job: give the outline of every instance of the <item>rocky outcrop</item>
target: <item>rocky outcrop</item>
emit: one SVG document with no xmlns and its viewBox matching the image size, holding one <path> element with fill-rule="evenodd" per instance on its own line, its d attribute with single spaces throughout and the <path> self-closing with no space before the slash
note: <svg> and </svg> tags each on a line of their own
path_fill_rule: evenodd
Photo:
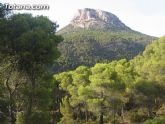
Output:
<svg viewBox="0 0 165 124">
<path fill-rule="evenodd" d="M 60 71 L 64 71 L 74 69 L 79 66 L 81 65 L 92 66 L 97 63 L 105 63 L 113 61 L 111 60 L 127 59 L 131 59 L 135 56 L 142 52 L 147 44 L 149 44 L 152 39 L 154 39 L 154 38 L 133 30 L 128 27 L 120 21 L 118 17 L 111 13 L 100 10 L 88 9 L 79 9 L 69 24 L 59 31 L 57 32 L 58 34 L 63 36 L 64 37 L 64 41 L 59 44 L 59 48 L 61 55 L 61 56 L 58 61 L 58 65 L 56 65 L 54 69 Z"/>
<path fill-rule="evenodd" d="M 94 29 L 103 29 L 120 30 L 131 30 L 130 28 L 125 25 L 125 24 L 120 21 L 118 17 L 111 13 L 100 10 L 97 10 L 86 8 L 85 9 L 81 9 L 77 10 L 77 12 L 73 18 L 70 24 L 71 25 L 75 28 L 77 27 L 89 29 L 91 28 Z"/>
</svg>

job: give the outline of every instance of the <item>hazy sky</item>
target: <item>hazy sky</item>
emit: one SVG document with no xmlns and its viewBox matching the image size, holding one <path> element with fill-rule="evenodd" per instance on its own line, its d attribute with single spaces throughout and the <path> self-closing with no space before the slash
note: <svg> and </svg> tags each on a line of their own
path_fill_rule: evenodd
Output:
<svg viewBox="0 0 165 124">
<path fill-rule="evenodd" d="M 88 8 L 99 9 L 111 12 L 112 13 L 119 17 L 120 20 L 128 26 L 133 29 L 141 32 L 147 34 L 155 36 L 161 36 L 165 35 L 165 0 L 37 0 L 0 0 L 0 2 L 4 3 L 8 3 L 13 4 L 11 3 L 20 4 L 38 4 L 36 3 L 43 4 L 47 4 L 51 7 L 50 8 L 49 10 L 37 11 L 29 11 L 27 12 L 32 13 L 35 15 L 43 15 L 47 16 L 53 21 L 57 21 L 61 28 L 68 24 L 72 18 L 77 9 Z M 22 12 L 24 11 L 20 11 L 18 12 Z"/>
</svg>

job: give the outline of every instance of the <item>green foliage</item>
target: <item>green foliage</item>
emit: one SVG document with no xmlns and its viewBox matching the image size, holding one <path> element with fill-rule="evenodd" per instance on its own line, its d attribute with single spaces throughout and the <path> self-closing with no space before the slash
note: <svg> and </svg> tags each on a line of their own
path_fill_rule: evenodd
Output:
<svg viewBox="0 0 165 124">
<path fill-rule="evenodd" d="M 137 32 L 131 31 L 119 31 L 115 32 L 111 31 L 94 30 L 80 29 L 81 30 L 71 29 L 71 31 L 68 29 L 65 30 L 69 32 L 63 32 L 65 28 L 58 32 L 58 34 L 61 34 L 64 38 L 64 42 L 60 43 L 59 47 L 60 53 L 61 51 L 61 56 L 58 60 L 58 62 L 55 67 L 59 73 L 59 71 L 64 71 L 72 69 L 74 69 L 79 66 L 84 65 L 88 66 L 92 66 L 97 63 L 106 63 L 110 62 L 114 60 L 125 59 L 131 59 L 143 51 L 146 45 L 150 43 L 151 40 L 156 38 L 154 38 Z"/>
<path fill-rule="evenodd" d="M 18 112 L 16 116 L 16 122 L 14 123 L 19 124 L 25 124 L 24 119 L 25 121 L 24 116 L 24 114 L 22 112 Z"/>
<path fill-rule="evenodd" d="M 11 56 L 15 56 L 17 57 L 18 65 L 20 70 L 24 70 L 28 72 L 32 71 L 33 68 L 33 72 L 38 71 L 39 71 L 52 64 L 53 60 L 60 56 L 56 46 L 61 40 L 60 36 L 55 36 L 54 34 L 55 28 L 55 24 L 50 21 L 45 17 L 33 17 L 30 15 L 25 14 L 23 15 L 13 15 L 10 20 L 5 21 L 0 27 L 0 31 L 1 39 L 0 37 L 1 43 L 1 50 L 2 54 L 7 54 Z"/>
<path fill-rule="evenodd" d="M 0 104 L 0 111 L 8 118 L 8 122 L 14 124 L 16 120 L 18 124 L 22 120 L 26 124 L 34 124 L 41 123 L 45 124 L 50 122 L 49 110 L 52 103 L 51 94 L 51 77 L 49 71 L 52 66 L 53 62 L 60 56 L 60 54 L 57 48 L 58 42 L 62 41 L 62 37 L 55 35 L 56 29 L 56 24 L 52 22 L 46 17 L 41 16 L 33 17 L 29 14 L 18 14 L 16 15 L 12 15 L 8 18 L 0 19 L 0 64 L 0 85 L 2 89 L 0 92 L 0 97 L 3 101 L 2 107 Z M 24 118 L 22 118 L 19 112 L 23 113 Z M 17 121 L 16 118 L 16 113 L 18 113 Z"/>
<path fill-rule="evenodd" d="M 76 121 L 72 119 L 73 115 L 73 111 L 71 107 L 67 98 L 66 97 L 63 99 L 63 103 L 61 105 L 61 110 L 60 108 L 62 115 L 63 113 L 63 116 L 58 124 L 76 124 Z"/>
<path fill-rule="evenodd" d="M 120 66 L 125 66 L 127 62 L 126 60 L 122 60 L 118 62 L 114 62 L 110 64 L 97 64 L 93 67 L 92 68 L 88 68 L 83 66 L 78 67 L 75 71 L 65 72 L 59 74 L 54 76 L 55 81 L 59 83 L 61 89 L 67 91 L 66 94 L 67 98 L 69 99 L 69 103 L 71 107 L 73 112 L 72 116 L 76 115 L 75 119 L 79 119 L 84 118 L 93 120 L 93 116 L 92 119 L 88 114 L 92 112 L 94 117 L 96 116 L 109 114 L 109 110 L 111 110 L 111 114 L 114 114 L 116 117 L 117 111 L 121 111 L 122 108 L 126 100 L 124 97 L 124 93 L 126 89 L 126 85 L 127 79 L 123 79 L 124 77 L 123 75 L 122 79 L 120 75 L 125 73 L 123 67 L 123 71 L 119 72 L 119 70 L 117 73 L 118 67 L 116 66 L 122 65 Z M 66 112 L 62 112 L 64 118 L 66 116 Z M 125 80 L 125 82 L 122 81 Z"/>
<path fill-rule="evenodd" d="M 144 108 L 140 108 L 140 109 L 129 112 L 129 117 L 131 122 L 139 122 L 137 123 L 144 122 L 147 118 L 147 110 Z"/>
<path fill-rule="evenodd" d="M 165 62 L 164 53 L 165 48 L 164 45 L 165 41 L 162 37 L 159 41 L 154 41 L 151 45 L 147 46 L 143 54 L 136 57 L 132 60 L 128 61 L 124 59 L 118 61 L 114 61 L 108 64 L 99 63 L 94 66 L 90 68 L 89 67 L 81 66 L 76 69 L 72 71 L 65 72 L 54 75 L 54 81 L 59 84 L 59 88 L 63 93 L 63 99 L 62 103 L 66 104 L 66 98 L 68 107 L 61 105 L 61 110 L 62 118 L 60 123 L 65 123 L 64 120 L 69 119 L 72 121 L 77 121 L 77 123 L 85 123 L 93 122 L 102 124 L 103 123 L 124 123 L 129 121 L 132 123 L 142 123 L 149 119 L 153 118 L 157 116 L 162 116 L 164 111 L 164 105 L 165 99 L 164 95 L 165 91 L 164 82 L 164 66 Z"/>
<path fill-rule="evenodd" d="M 147 120 L 144 124 L 164 124 L 165 122 L 165 117 L 157 117 L 151 120 Z"/>
<path fill-rule="evenodd" d="M 165 84 L 163 83 L 165 79 L 164 76 L 165 78 L 165 72 L 164 74 L 165 66 L 165 55 L 164 57 L 165 49 L 165 42 L 164 44 L 165 38 L 163 37 L 158 40 L 159 41 L 154 41 L 151 45 L 147 46 L 145 51 L 144 51 L 142 56 L 140 56 L 136 57 L 133 61 L 137 64 L 136 69 L 140 75 L 144 78 L 151 79 L 149 80 L 155 81 L 161 83 L 161 85 Z"/>
<path fill-rule="evenodd" d="M 156 116 L 165 116 L 165 104 L 162 104 L 160 108 L 158 110 L 156 114 L 158 115 Z"/>
<path fill-rule="evenodd" d="M 28 14 L 20 14 L 11 16 L 6 19 L 7 11 L 4 11 L 3 6 L 0 5 L 0 91 L 0 123 L 6 124 L 8 123 L 15 124 L 46 124 L 50 123 L 67 124 L 75 124 L 118 123 L 133 123 L 160 124 L 164 124 L 165 102 L 165 43 L 165 36 L 147 46 L 144 52 L 140 55 L 129 61 L 126 59 L 131 59 L 141 51 L 149 42 L 152 37 L 135 32 L 108 32 L 96 30 L 78 30 L 64 35 L 66 41 L 59 46 L 63 52 L 61 58 L 56 62 L 63 67 L 57 70 L 74 68 L 79 65 L 86 65 L 90 66 L 96 63 L 93 67 L 80 66 L 74 70 L 60 73 L 53 76 L 53 82 L 49 71 L 53 62 L 60 56 L 57 46 L 60 41 L 62 41 L 62 37 L 55 35 L 56 28 L 56 24 L 52 22 L 44 16 L 33 17 Z M 122 60 L 111 61 L 114 59 L 120 59 Z M 104 63 L 98 63 L 96 62 L 106 62 Z"/>
<path fill-rule="evenodd" d="M 49 124 L 50 122 L 50 116 L 48 112 L 42 111 L 37 111 L 33 112 L 30 116 L 31 117 L 28 117 L 29 121 L 28 119 L 28 124 Z"/>
</svg>

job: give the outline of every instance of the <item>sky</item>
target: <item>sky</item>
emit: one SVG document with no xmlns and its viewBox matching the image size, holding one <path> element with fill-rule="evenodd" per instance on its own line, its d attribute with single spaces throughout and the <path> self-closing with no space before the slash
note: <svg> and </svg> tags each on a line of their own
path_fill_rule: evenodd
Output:
<svg viewBox="0 0 165 124">
<path fill-rule="evenodd" d="M 25 11 L 21 10 L 16 12 L 22 13 L 26 12 L 27 13 L 31 13 L 35 16 L 36 15 L 42 15 L 46 16 L 51 20 L 55 22 L 60 25 L 59 29 L 63 28 L 65 26 L 70 22 L 74 15 L 77 9 L 90 8 L 94 9 L 98 9 L 110 12 L 114 14 L 119 17 L 120 20 L 129 27 L 137 31 L 150 35 L 160 37 L 164 35 L 165 35 L 165 0 L 37 0 L 0 0 L 1 3 L 5 3 L 14 4 L 12 3 L 19 4 L 47 4 L 51 7 L 50 8 L 49 10 L 44 10 L 36 11 L 38 10 L 32 11 L 33 10 Z"/>
</svg>

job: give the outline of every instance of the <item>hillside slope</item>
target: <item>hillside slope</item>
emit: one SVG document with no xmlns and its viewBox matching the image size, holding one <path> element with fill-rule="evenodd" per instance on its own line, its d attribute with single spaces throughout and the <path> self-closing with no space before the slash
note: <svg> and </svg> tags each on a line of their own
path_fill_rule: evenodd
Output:
<svg viewBox="0 0 165 124">
<path fill-rule="evenodd" d="M 121 58 L 131 59 L 135 56 L 142 52 L 147 44 L 149 44 L 156 37 L 149 36 L 133 30 L 127 26 L 121 21 L 120 21 L 118 17 L 111 13 L 100 10 L 96 10 L 87 8 L 86 9 L 78 10 L 77 12 L 69 24 L 58 32 L 58 34 L 62 35 L 64 38 L 64 42 L 63 42 L 59 45 L 59 49 L 61 53 L 61 57 L 58 61 L 59 65 L 56 65 L 56 70 L 58 71 L 62 71 L 72 69 L 80 65 L 85 65 L 90 66 L 96 64 L 94 63 L 103 62 L 109 62 L 113 60 L 123 59 Z"/>
</svg>

